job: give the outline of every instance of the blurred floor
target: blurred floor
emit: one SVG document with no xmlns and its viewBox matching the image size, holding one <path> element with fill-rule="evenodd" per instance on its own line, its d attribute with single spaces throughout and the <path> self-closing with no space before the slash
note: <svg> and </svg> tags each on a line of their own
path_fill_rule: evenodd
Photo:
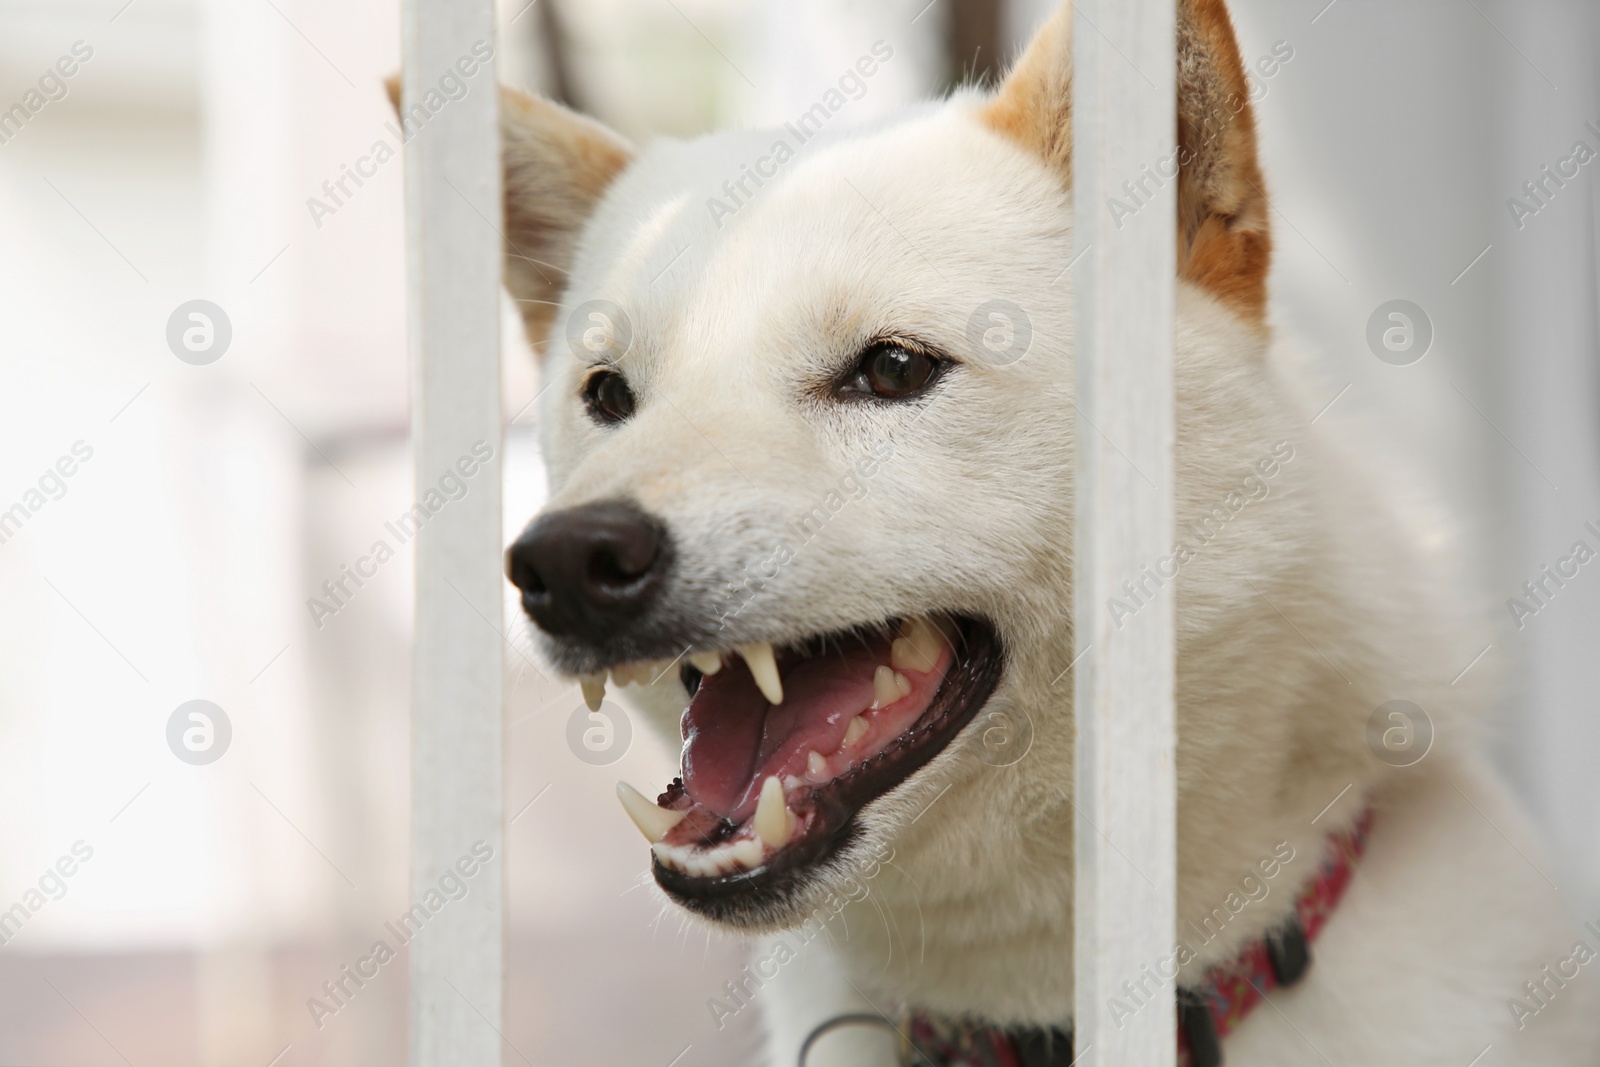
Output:
<svg viewBox="0 0 1600 1067">
<path fill-rule="evenodd" d="M 568 938 L 513 939 L 508 947 L 508 976 L 503 1063 L 583 1066 L 666 1065 L 689 1046 L 678 1067 L 733 1067 L 754 1062 L 760 1045 L 754 1013 L 737 1015 L 721 1033 L 712 1027 L 703 1004 L 743 962 L 723 944 L 705 952 L 702 938 L 650 937 L 648 909 L 620 907 L 613 923 L 598 929 L 574 929 Z M 201 1067 L 218 1061 L 203 1058 L 200 1046 L 201 959 L 186 953 L 12 955 L 0 955 L 0 1062 L 9 1067 L 33 1065 Z M 393 1067 L 405 1061 L 406 977 L 402 955 L 317 1031 L 304 1004 L 305 997 L 363 948 L 353 943 L 344 959 L 319 948 L 280 948 L 260 959 L 269 979 L 264 1014 L 274 1039 L 256 1047 L 235 1049 L 227 1062 L 262 1067 Z"/>
</svg>

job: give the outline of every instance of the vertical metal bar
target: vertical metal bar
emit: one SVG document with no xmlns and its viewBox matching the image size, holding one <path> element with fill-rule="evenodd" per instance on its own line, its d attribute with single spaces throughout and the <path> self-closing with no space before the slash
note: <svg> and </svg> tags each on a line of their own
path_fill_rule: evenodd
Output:
<svg viewBox="0 0 1600 1067">
<path fill-rule="evenodd" d="M 1098 1063 L 1172 1067 L 1176 1059 L 1173 987 L 1166 986 L 1155 998 L 1130 998 L 1123 983 L 1140 981 L 1171 957 L 1175 935 L 1174 592 L 1169 584 L 1131 613 L 1112 610 L 1111 598 L 1125 597 L 1122 585 L 1171 551 L 1173 532 L 1173 297 L 1175 270 L 1175 182 L 1166 183 L 1134 216 L 1114 222 L 1106 203 L 1145 167 L 1170 157 L 1176 143 L 1174 0 L 1078 1 L 1074 14 L 1073 163 L 1076 273 L 1077 488 L 1075 526 L 1076 737 L 1075 1047 Z"/>
<path fill-rule="evenodd" d="M 488 220 L 500 218 L 502 176 L 493 63 L 494 11 L 492 0 L 405 0 L 403 106 L 408 254 L 408 319 L 413 398 L 412 423 L 416 494 L 424 513 L 416 539 L 416 613 L 413 661 L 412 731 L 411 900 L 423 903 L 447 870 L 474 869 L 467 896 L 438 908 L 411 942 L 410 1064 L 414 1067 L 491 1067 L 500 1063 L 503 967 L 502 712 L 500 455 L 502 451 L 499 322 L 501 239 Z M 463 498 L 452 500 L 440 492 L 440 480 L 452 471 L 470 487 Z M 452 71 L 470 87 L 458 100 L 439 92 L 440 79 Z"/>
</svg>

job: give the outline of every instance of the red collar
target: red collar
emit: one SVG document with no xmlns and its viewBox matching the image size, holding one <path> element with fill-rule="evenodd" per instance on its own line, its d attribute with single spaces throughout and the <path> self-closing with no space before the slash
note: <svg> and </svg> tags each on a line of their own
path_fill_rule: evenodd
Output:
<svg viewBox="0 0 1600 1067">
<path fill-rule="evenodd" d="M 1179 990 L 1178 1067 L 1216 1067 L 1222 1063 L 1219 1040 L 1237 1028 L 1248 1014 L 1275 989 L 1295 984 L 1310 964 L 1309 945 L 1317 938 L 1345 891 L 1364 850 L 1373 819 L 1370 809 L 1349 829 L 1330 835 L 1319 873 L 1298 893 L 1294 917 L 1242 950 L 1231 962 L 1208 969 L 1198 987 Z M 903 1067 L 1066 1067 L 1073 1062 L 1071 1033 L 1057 1029 L 1006 1030 L 912 1012 L 901 1030 Z"/>
</svg>

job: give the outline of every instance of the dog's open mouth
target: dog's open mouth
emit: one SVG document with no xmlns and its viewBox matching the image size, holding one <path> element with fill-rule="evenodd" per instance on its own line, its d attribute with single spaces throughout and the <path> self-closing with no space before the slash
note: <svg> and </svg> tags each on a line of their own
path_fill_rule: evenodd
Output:
<svg viewBox="0 0 1600 1067">
<path fill-rule="evenodd" d="M 722 915 L 732 899 L 781 892 L 828 857 L 849 837 L 854 817 L 863 806 L 893 789 L 942 750 L 961 731 L 992 693 L 1002 670 L 1001 654 L 992 626 L 973 618 L 916 618 L 817 637 L 774 650 L 771 645 L 742 646 L 730 653 L 695 653 L 679 668 L 692 700 L 684 715 L 681 773 L 654 802 L 622 783 L 618 792 L 628 813 L 653 844 L 655 878 L 665 891 L 689 907 Z M 616 681 L 646 680 L 651 664 L 612 669 Z"/>
</svg>

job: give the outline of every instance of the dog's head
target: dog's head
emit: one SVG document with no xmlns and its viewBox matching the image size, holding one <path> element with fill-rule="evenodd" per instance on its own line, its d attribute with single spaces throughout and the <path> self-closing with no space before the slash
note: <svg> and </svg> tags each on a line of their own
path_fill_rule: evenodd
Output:
<svg viewBox="0 0 1600 1067">
<path fill-rule="evenodd" d="M 1019 729 L 1049 754 L 1043 782 L 1012 774 L 1003 788 L 1022 793 L 1071 779 L 1057 758 L 1070 744 L 1073 387 L 1068 12 L 1047 24 L 994 96 L 968 93 L 866 127 L 848 127 L 840 92 L 781 129 L 659 144 L 639 153 L 599 126 L 551 104 L 508 93 L 504 101 L 508 280 L 542 356 L 541 432 L 552 497 L 508 553 L 509 570 L 549 657 L 597 695 L 605 683 L 640 685 L 641 700 L 683 716 L 683 774 L 658 799 L 623 798 L 654 844 L 656 881 L 687 908 L 741 926 L 799 923 L 887 845 L 906 863 L 965 818 L 954 799 L 928 813 L 928 804 L 985 769 L 985 740 Z M 1178 182 L 1182 313 L 1249 346 L 1259 344 L 1268 241 L 1245 78 L 1221 3 L 1193 0 L 1180 15 L 1180 149 L 1131 183 Z M 848 74 L 860 83 L 893 57 L 893 42 L 876 42 Z"/>
</svg>

